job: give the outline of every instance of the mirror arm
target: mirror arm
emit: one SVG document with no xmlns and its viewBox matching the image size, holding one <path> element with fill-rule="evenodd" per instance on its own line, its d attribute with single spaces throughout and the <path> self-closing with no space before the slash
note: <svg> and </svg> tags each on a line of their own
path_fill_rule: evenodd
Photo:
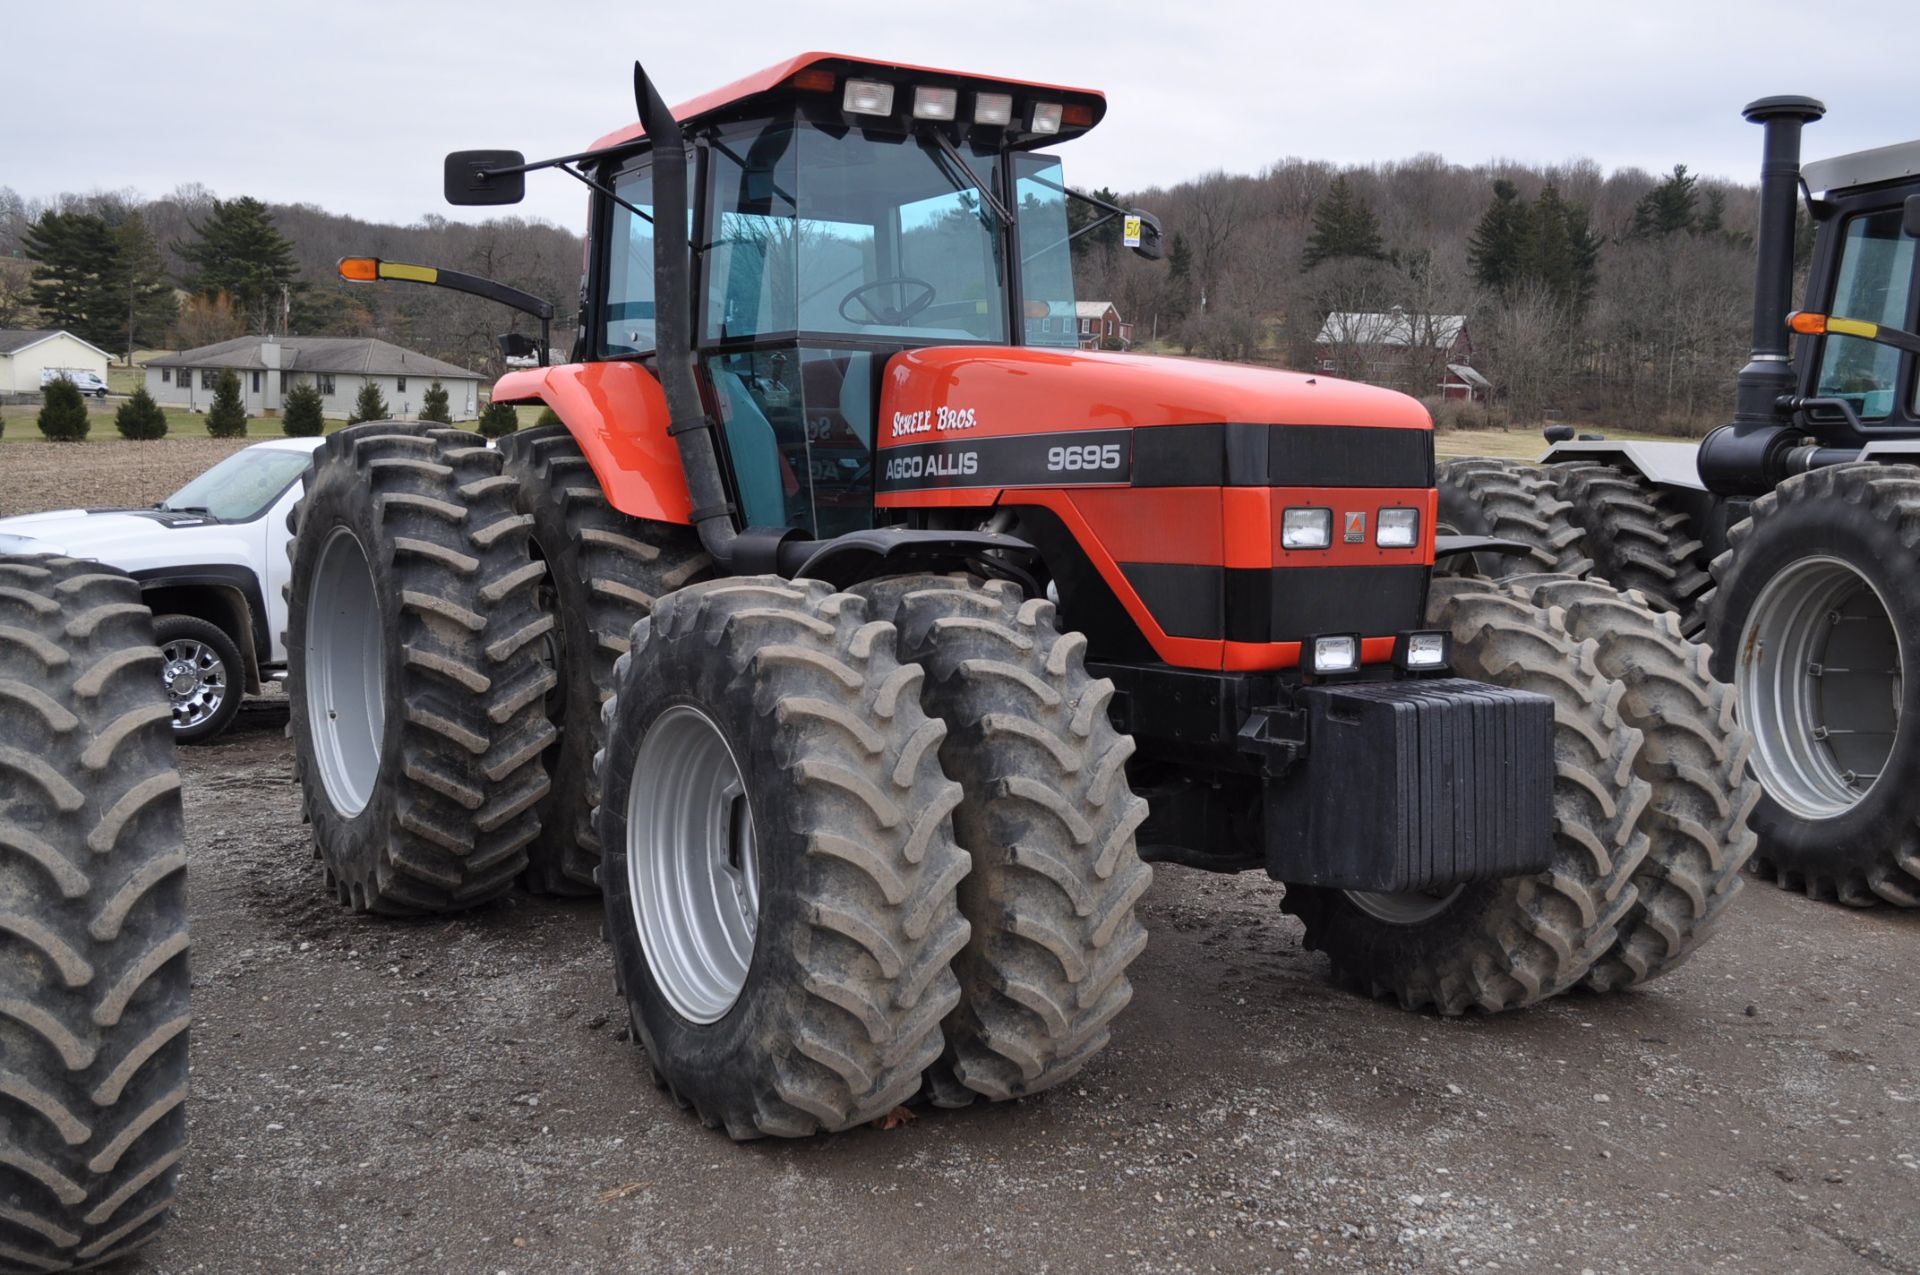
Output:
<svg viewBox="0 0 1920 1275">
<path fill-rule="evenodd" d="M 603 194 L 628 211 L 651 224 L 652 217 L 620 196 L 609 186 L 596 180 L 572 165 L 585 161 L 606 157 L 624 148 L 609 148 L 584 152 L 516 165 L 483 170 L 475 175 L 487 179 L 554 168 L 574 178 L 598 193 Z"/>
</svg>

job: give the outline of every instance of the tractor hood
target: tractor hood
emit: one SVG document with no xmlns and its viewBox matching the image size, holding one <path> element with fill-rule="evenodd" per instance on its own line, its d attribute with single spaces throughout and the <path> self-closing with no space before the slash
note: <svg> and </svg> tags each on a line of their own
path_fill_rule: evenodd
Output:
<svg viewBox="0 0 1920 1275">
<path fill-rule="evenodd" d="M 963 432 L 983 436 L 1049 431 L 1225 423 L 1283 426 L 1346 426 L 1431 431 L 1430 417 L 1419 401 L 1396 392 L 1322 376 L 1186 358 L 1026 347 L 934 347 L 900 353 L 889 362 L 883 386 L 877 442 L 929 441 Z"/>
</svg>

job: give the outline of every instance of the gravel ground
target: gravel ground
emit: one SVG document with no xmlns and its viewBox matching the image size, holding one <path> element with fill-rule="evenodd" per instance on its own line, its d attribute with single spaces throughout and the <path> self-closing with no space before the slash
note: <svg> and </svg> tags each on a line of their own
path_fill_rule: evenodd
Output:
<svg viewBox="0 0 1920 1275">
<path fill-rule="evenodd" d="M 1153 937 L 1110 1048 L 1062 1091 L 1011 1106 L 925 1112 L 904 1126 L 793 1143 L 728 1144 L 657 1092 L 624 1029 L 594 906 L 516 895 L 465 917 L 410 923 L 352 917 L 323 894 L 297 812 L 281 703 L 254 703 L 222 743 L 184 752 L 195 908 L 194 1141 L 177 1218 L 135 1269 L 174 1272 L 1007 1271 L 1211 1270 L 1920 1272 L 1920 994 L 1912 979 L 1920 915 L 1847 911 L 1749 884 L 1719 939 L 1675 975 L 1636 995 L 1570 998 L 1509 1017 L 1449 1021 L 1401 1012 L 1333 989 L 1267 882 L 1163 869 L 1143 908 Z"/>
</svg>

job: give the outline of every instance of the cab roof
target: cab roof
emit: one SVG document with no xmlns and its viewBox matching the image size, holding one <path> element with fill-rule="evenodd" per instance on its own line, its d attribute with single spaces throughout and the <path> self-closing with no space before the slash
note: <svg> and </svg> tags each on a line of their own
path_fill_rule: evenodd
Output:
<svg viewBox="0 0 1920 1275">
<path fill-rule="evenodd" d="M 990 76 L 829 52 L 805 52 L 673 107 L 674 119 L 684 125 L 779 90 L 800 90 L 793 82 L 805 71 L 826 71 L 834 76 L 832 92 L 837 95 L 846 78 L 873 78 L 910 89 L 916 83 L 1010 93 L 1016 98 L 1015 119 L 1034 100 L 1058 101 L 1088 107 L 1083 123 L 1063 123 L 1058 133 L 1046 135 L 1038 140 L 1050 143 L 1082 134 L 1098 123 L 1105 111 L 1105 96 L 1096 90 Z M 599 137 L 590 148 L 595 151 L 616 148 L 644 138 L 644 128 L 637 121 Z"/>
</svg>

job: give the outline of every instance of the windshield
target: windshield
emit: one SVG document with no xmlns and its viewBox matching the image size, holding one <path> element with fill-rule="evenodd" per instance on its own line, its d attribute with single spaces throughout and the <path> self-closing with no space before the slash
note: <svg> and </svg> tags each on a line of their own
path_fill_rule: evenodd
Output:
<svg viewBox="0 0 1920 1275">
<path fill-rule="evenodd" d="M 1019 154 L 1014 157 L 1021 259 L 1020 274 L 1024 319 L 1025 341 L 1028 345 L 1077 346 L 1079 342 L 1066 191 L 1061 161 L 1045 154 Z"/>
<path fill-rule="evenodd" d="M 706 337 L 717 340 L 800 332 L 908 339 L 916 343 L 1007 340 L 1003 228 L 995 211 L 953 157 L 929 139 L 869 137 L 855 128 L 837 134 L 809 124 L 782 120 L 726 130 L 711 143 L 709 201 L 715 212 L 707 253 Z M 996 154 L 963 143 L 956 152 L 978 181 L 993 189 Z"/>
<path fill-rule="evenodd" d="M 186 484 L 157 507 L 162 509 L 204 512 L 224 521 L 246 521 L 261 513 L 304 472 L 311 458 L 308 452 L 268 448 L 248 448 L 232 455 Z"/>
<path fill-rule="evenodd" d="M 1838 278 L 1829 313 L 1898 328 L 1906 323 L 1914 266 L 1915 241 L 1903 233 L 1900 207 L 1854 217 L 1847 225 Z M 1823 339 L 1817 394 L 1849 400 L 1863 420 L 1883 419 L 1890 413 L 1895 399 L 1901 352 L 1893 347 L 1832 333 Z"/>
</svg>

